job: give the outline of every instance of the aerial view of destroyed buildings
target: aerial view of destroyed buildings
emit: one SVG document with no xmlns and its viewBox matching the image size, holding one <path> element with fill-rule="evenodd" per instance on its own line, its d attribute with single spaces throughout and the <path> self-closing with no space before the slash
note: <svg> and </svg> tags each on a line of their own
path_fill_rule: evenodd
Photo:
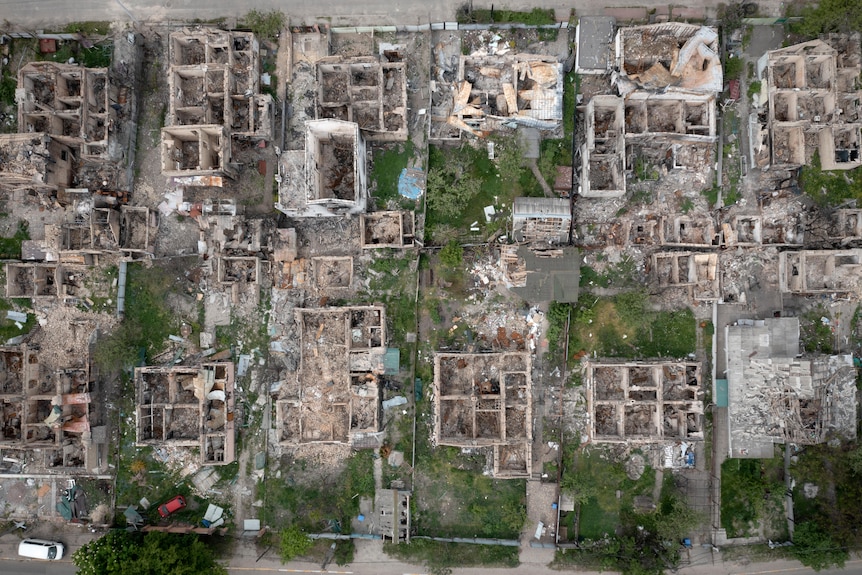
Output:
<svg viewBox="0 0 862 575">
<path fill-rule="evenodd" d="M 3 30 L 0 119 L 0 250 L 2 254 L 0 508 L 7 519 L 224 534 L 259 542 L 292 526 L 315 538 L 335 537 L 349 563 L 358 535 L 405 560 L 432 561 L 409 550 L 429 537 L 500 546 L 490 560 L 477 553 L 458 560 L 517 565 L 519 553 L 548 550 L 547 561 L 595 564 L 603 548 L 644 523 L 659 531 L 671 564 L 739 545 L 791 540 L 801 522 L 827 523 L 842 503 L 835 488 L 856 451 L 857 354 L 862 350 L 862 198 L 859 34 L 795 37 L 784 20 L 751 17 L 713 23 L 695 8 L 666 10 L 620 9 L 595 18 L 549 13 L 547 25 L 444 23 L 410 27 L 290 26 L 286 15 L 273 31 L 238 20 L 190 26 L 83 23 L 52 31 Z M 180 493 L 189 505 L 165 519 L 155 508 Z M 308 558 L 329 550 L 328 541 L 302 548 Z"/>
</svg>

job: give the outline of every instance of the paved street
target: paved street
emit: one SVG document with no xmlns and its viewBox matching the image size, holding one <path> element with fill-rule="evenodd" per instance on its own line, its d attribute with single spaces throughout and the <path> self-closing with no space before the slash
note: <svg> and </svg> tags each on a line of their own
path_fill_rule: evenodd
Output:
<svg viewBox="0 0 862 575">
<path fill-rule="evenodd" d="M 387 0 L 364 0 L 360 3 L 341 0 L 318 0 L 314 2 L 267 0 L 249 0 L 243 3 L 230 0 L 78 0 L 72 3 L 65 0 L 0 0 L 0 13 L 5 20 L 28 27 L 73 21 L 100 20 L 151 22 L 173 20 L 184 20 L 239 16 L 252 9 L 264 10 L 279 9 L 289 15 L 292 22 L 328 21 L 335 25 L 411 25 L 453 20 L 456 9 L 464 4 L 466 0 L 439 0 L 432 2 L 417 0 L 402 0 L 398 2 Z M 513 0 L 493 3 L 496 7 L 520 10 L 529 10 L 536 7 L 556 9 L 558 18 L 567 18 L 572 7 L 581 15 L 602 14 L 605 7 L 630 7 L 638 4 L 647 8 L 667 7 L 670 3 L 656 0 L 642 0 L 635 2 L 628 0 L 577 0 L 567 3 L 556 0 Z M 758 2 L 762 15 L 777 15 L 784 4 L 777 0 L 767 0 Z M 718 3 L 714 0 L 692 0 L 684 5 L 688 8 L 706 8 L 707 15 L 714 15 Z M 474 7 L 489 7 L 491 2 L 477 2 Z"/>
</svg>

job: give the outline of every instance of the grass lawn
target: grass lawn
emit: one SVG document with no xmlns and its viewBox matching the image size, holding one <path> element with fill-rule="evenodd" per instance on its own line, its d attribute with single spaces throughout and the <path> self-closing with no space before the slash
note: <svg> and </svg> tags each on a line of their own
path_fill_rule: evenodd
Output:
<svg viewBox="0 0 862 575">
<path fill-rule="evenodd" d="M 605 533 L 613 535 L 620 524 L 620 512 L 625 508 L 632 508 L 635 496 L 651 495 L 655 482 L 655 470 L 649 467 L 636 482 L 628 478 L 621 463 L 614 462 L 602 456 L 603 451 L 596 449 L 579 453 L 572 472 L 583 475 L 589 484 L 595 487 L 594 495 L 580 508 L 580 517 L 579 536 L 588 539 L 600 539 Z M 618 489 L 621 493 L 621 497 L 617 498 L 616 493 Z"/>
<path fill-rule="evenodd" d="M 388 200 L 399 200 L 398 181 L 402 170 L 407 167 L 414 150 L 413 142 L 409 140 L 404 143 L 385 148 L 375 148 L 371 178 L 376 184 L 374 196 L 378 201 L 378 209 L 384 209 Z"/>
<path fill-rule="evenodd" d="M 491 567 L 517 567 L 519 563 L 519 547 L 479 545 L 440 542 L 413 538 L 410 543 L 397 545 L 389 543 L 384 543 L 384 551 L 388 554 L 407 562 L 426 565 L 431 572 L 439 572 L 448 568 L 478 566 Z"/>
<path fill-rule="evenodd" d="M 728 537 L 744 537 L 756 535 L 761 520 L 767 530 L 779 533 L 786 532 L 786 524 L 772 520 L 772 516 L 781 516 L 783 512 L 784 482 L 783 475 L 783 457 L 777 456 L 768 460 L 744 459 L 729 459 L 724 462 L 721 473 L 721 515 L 722 527 L 727 530 Z"/>
<path fill-rule="evenodd" d="M 367 450 L 354 453 L 343 467 L 325 471 L 314 469 L 305 460 L 297 460 L 288 465 L 282 465 L 282 478 L 271 476 L 257 486 L 257 499 L 262 499 L 264 503 L 260 518 L 269 526 L 278 529 L 295 524 L 308 533 L 329 530 L 333 521 L 339 522 L 343 530 L 350 531 L 350 519 L 358 514 L 360 496 L 373 497 L 374 490 L 373 467 L 374 452 Z"/>
<path fill-rule="evenodd" d="M 434 449 L 429 442 L 430 401 L 425 399 L 417 403 L 417 423 L 416 444 L 417 456 L 414 491 L 416 510 L 413 521 L 418 533 L 428 536 L 457 537 L 479 537 L 517 539 L 526 519 L 526 480 L 507 480 L 493 479 L 483 474 L 486 460 L 482 454 L 462 454 L 460 448 L 439 446 Z"/>
<path fill-rule="evenodd" d="M 696 324 L 693 313 L 688 309 L 669 312 L 656 312 L 649 310 L 645 294 L 631 292 L 610 298 L 604 297 L 584 296 L 574 307 L 569 331 L 570 343 L 570 352 L 576 360 L 584 356 L 623 357 L 633 358 L 682 357 L 695 352 L 696 340 Z"/>
<path fill-rule="evenodd" d="M 794 508 L 797 525 L 804 522 L 813 522 L 825 533 L 838 543 L 853 548 L 862 544 L 862 535 L 857 527 L 862 523 L 862 483 L 850 464 L 856 463 L 857 469 L 860 456 L 860 449 L 856 443 L 843 442 L 835 448 L 828 445 L 806 446 L 798 454 L 798 462 L 791 465 L 791 474 L 796 480 L 796 486 L 794 490 Z M 804 487 L 806 483 L 816 486 L 817 492 L 813 497 L 806 496 Z"/>
<path fill-rule="evenodd" d="M 415 299 L 418 265 L 414 256 L 410 253 L 392 249 L 376 250 L 376 258 L 369 266 L 369 279 L 368 290 L 358 296 L 357 303 L 372 304 L 382 302 L 386 306 L 388 335 L 391 345 L 402 349 L 401 360 L 403 367 L 408 367 L 411 355 L 407 350 L 406 334 L 416 331 L 416 310 Z"/>
</svg>

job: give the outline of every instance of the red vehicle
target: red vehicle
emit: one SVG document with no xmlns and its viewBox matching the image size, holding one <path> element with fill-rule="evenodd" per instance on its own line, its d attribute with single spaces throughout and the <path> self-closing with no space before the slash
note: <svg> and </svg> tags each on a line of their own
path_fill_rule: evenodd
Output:
<svg viewBox="0 0 862 575">
<path fill-rule="evenodd" d="M 158 513 L 162 518 L 166 518 L 172 514 L 186 507 L 185 499 L 180 495 L 178 495 L 158 507 Z"/>
</svg>

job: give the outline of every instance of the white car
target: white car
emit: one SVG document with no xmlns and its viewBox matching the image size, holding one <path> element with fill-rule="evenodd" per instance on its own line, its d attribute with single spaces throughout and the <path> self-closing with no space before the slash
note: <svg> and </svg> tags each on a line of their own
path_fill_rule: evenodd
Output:
<svg viewBox="0 0 862 575">
<path fill-rule="evenodd" d="M 18 552 L 19 556 L 35 559 L 46 560 L 59 560 L 63 557 L 65 548 L 62 543 L 39 539 L 28 538 L 23 540 L 19 543 Z"/>
</svg>

